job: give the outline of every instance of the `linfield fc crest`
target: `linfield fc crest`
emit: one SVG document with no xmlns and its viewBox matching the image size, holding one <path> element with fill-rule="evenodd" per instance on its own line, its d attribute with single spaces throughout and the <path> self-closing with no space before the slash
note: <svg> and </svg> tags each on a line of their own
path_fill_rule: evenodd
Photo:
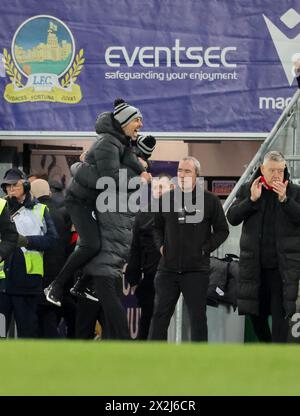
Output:
<svg viewBox="0 0 300 416">
<path fill-rule="evenodd" d="M 85 59 L 83 48 L 76 53 L 75 48 L 75 42 L 72 34 L 68 27 L 60 20 L 54 17 L 46 15 L 39 15 L 26 20 L 17 30 L 12 40 L 11 53 L 5 48 L 3 52 L 5 70 L 11 82 L 6 86 L 4 94 L 5 100 L 11 103 L 16 103 L 40 101 L 46 101 L 73 104 L 77 103 L 82 99 L 81 88 L 76 81 L 82 70 Z"/>
</svg>

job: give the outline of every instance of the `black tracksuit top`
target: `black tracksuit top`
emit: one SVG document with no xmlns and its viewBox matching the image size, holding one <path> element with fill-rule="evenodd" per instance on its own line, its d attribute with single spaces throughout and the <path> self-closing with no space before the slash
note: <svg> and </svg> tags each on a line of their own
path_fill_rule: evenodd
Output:
<svg viewBox="0 0 300 416">
<path fill-rule="evenodd" d="M 178 220 L 178 213 L 175 206 L 174 189 L 170 193 L 170 212 L 160 212 L 155 214 L 154 227 L 154 232 L 155 242 L 158 247 L 164 246 L 164 253 L 158 266 L 158 270 L 163 271 L 183 272 L 196 271 L 209 271 L 209 257 L 210 253 L 219 247 L 226 239 L 229 233 L 228 226 L 221 203 L 218 197 L 208 191 L 204 191 L 204 213 L 202 221 L 197 223 L 188 223 L 180 224 Z"/>
</svg>

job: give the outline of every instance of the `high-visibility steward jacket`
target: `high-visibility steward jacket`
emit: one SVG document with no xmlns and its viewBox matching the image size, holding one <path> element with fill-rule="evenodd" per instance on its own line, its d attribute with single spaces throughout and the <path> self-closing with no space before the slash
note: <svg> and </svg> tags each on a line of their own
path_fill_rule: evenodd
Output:
<svg viewBox="0 0 300 416">
<path fill-rule="evenodd" d="M 44 216 L 46 205 L 38 203 L 32 209 L 28 209 L 23 207 L 16 212 L 12 217 L 17 229 L 18 233 L 25 236 L 34 235 L 44 235 L 47 230 L 46 224 L 44 218 Z M 38 251 L 32 250 L 28 250 L 23 247 L 21 249 L 23 253 L 25 261 L 26 271 L 28 275 L 37 275 L 44 276 L 43 253 Z M 6 277 L 3 268 L 4 262 L 0 262 L 0 279 Z"/>
<path fill-rule="evenodd" d="M 0 262 L 0 279 L 5 278 L 4 267 L 4 261 Z M 0 215 L 1 215 L 4 208 L 6 204 L 6 200 L 5 200 L 2 198 L 0 198 Z"/>
<path fill-rule="evenodd" d="M 6 204 L 6 200 L 2 198 L 0 198 L 0 216 Z"/>
</svg>

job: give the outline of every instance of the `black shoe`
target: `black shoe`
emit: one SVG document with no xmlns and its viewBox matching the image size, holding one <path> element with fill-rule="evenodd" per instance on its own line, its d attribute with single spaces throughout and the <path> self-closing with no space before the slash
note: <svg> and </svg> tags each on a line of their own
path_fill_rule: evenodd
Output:
<svg viewBox="0 0 300 416">
<path fill-rule="evenodd" d="M 74 296 L 79 298 L 88 299 L 97 302 L 99 302 L 99 300 L 95 291 L 94 290 L 94 289 L 86 287 L 87 288 L 82 287 L 76 288 L 76 282 L 74 286 L 70 289 L 70 293 Z"/>
<path fill-rule="evenodd" d="M 53 281 L 48 287 L 44 289 L 44 291 L 46 298 L 48 302 L 52 303 L 57 306 L 61 306 L 61 303 L 63 295 L 63 287 L 59 284 L 57 282 Z"/>
</svg>

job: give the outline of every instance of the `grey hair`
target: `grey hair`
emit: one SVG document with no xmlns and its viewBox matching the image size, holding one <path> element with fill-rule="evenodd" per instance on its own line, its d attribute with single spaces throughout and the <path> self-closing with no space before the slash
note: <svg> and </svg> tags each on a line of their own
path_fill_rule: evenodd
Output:
<svg viewBox="0 0 300 416">
<path fill-rule="evenodd" d="M 269 161 L 281 162 L 285 162 L 284 154 L 279 151 L 272 150 L 274 151 L 268 151 L 270 152 L 266 153 L 263 160 L 263 164 L 267 163 Z"/>
<path fill-rule="evenodd" d="M 190 156 L 185 156 L 187 157 L 183 157 L 180 161 L 191 161 L 193 162 L 196 174 L 197 177 L 201 176 L 201 166 L 199 161 L 194 157 Z"/>
</svg>

